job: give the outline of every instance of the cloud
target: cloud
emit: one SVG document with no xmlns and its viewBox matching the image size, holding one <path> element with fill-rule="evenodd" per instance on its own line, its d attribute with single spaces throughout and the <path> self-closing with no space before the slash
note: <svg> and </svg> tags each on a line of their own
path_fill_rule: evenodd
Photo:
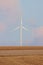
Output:
<svg viewBox="0 0 43 65">
<path fill-rule="evenodd" d="M 6 25 L 4 23 L 0 23 L 0 32 L 4 32 L 6 29 Z"/>
<path fill-rule="evenodd" d="M 19 6 L 19 0 L 0 0 L 0 7 L 9 8 L 15 7 Z"/>
<path fill-rule="evenodd" d="M 20 15 L 21 16 L 21 6 L 20 6 L 20 0 L 0 0 L 0 9 L 2 13 L 5 13 L 6 15 L 5 17 L 7 16 L 7 17 L 6 19 L 8 24 L 10 24 L 12 22 L 13 23 L 13 22 L 15 23 Z M 5 12 L 6 12 L 6 13 Z"/>
<path fill-rule="evenodd" d="M 34 30 L 34 40 L 38 45 L 43 44 L 43 26 L 39 27 Z"/>
<path fill-rule="evenodd" d="M 43 37 L 43 26 L 36 28 L 34 31 L 36 37 Z"/>
</svg>

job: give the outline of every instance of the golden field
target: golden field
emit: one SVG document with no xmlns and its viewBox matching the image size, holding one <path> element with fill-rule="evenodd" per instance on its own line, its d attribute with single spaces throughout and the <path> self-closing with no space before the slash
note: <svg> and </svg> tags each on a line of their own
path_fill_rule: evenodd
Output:
<svg viewBox="0 0 43 65">
<path fill-rule="evenodd" d="M 27 56 L 0 56 L 0 65 L 43 65 L 43 55 L 29 55 Z"/>
<path fill-rule="evenodd" d="M 0 46 L 0 50 L 43 50 L 43 46 Z"/>
<path fill-rule="evenodd" d="M 30 47 L 26 46 L 22 47 L 18 46 L 19 47 L 15 46 L 17 47 L 11 46 L 5 46 L 1 47 L 0 45 L 0 65 L 43 65 L 43 46 L 28 46 Z"/>
</svg>

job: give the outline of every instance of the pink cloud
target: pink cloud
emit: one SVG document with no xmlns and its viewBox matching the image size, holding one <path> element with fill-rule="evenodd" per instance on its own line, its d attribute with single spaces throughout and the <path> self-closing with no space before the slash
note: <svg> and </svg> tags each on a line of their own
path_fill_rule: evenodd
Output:
<svg viewBox="0 0 43 65">
<path fill-rule="evenodd" d="M 8 8 L 9 6 L 9 8 L 13 7 L 17 7 L 19 4 L 19 0 L 0 0 L 0 7 Z"/>
<path fill-rule="evenodd" d="M 8 20 L 7 18 L 8 22 L 6 23 L 11 24 L 9 23 L 14 23 L 20 18 L 18 17 L 22 15 L 21 14 L 22 10 L 21 12 L 20 0 L 0 0 L 0 8 L 5 11 L 3 12 L 6 12 L 7 17 L 8 15 Z"/>
<path fill-rule="evenodd" d="M 6 29 L 6 27 L 4 23 L 0 23 L 0 32 L 4 32 Z"/>
<path fill-rule="evenodd" d="M 43 26 L 41 27 L 39 27 L 34 30 L 35 36 L 38 37 L 42 37 L 43 35 Z"/>
<path fill-rule="evenodd" d="M 15 14 L 13 13 L 18 14 L 19 14 L 21 9 L 20 5 L 20 1 L 18 0 L 0 0 L 0 7 L 3 9 L 8 10 L 10 14 Z"/>
<path fill-rule="evenodd" d="M 34 30 L 34 41 L 38 43 L 38 44 L 42 43 L 43 45 L 43 26 L 41 26 L 37 28 Z"/>
</svg>

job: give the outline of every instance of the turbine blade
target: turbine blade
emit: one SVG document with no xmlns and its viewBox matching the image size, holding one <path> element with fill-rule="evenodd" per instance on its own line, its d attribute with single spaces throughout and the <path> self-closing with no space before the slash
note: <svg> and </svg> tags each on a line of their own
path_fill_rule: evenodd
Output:
<svg viewBox="0 0 43 65">
<path fill-rule="evenodd" d="M 11 32 L 18 30 L 20 27 L 16 27 L 18 28 L 13 29 Z"/>
<path fill-rule="evenodd" d="M 23 26 L 23 29 L 26 31 L 28 31 L 28 29 Z"/>
</svg>

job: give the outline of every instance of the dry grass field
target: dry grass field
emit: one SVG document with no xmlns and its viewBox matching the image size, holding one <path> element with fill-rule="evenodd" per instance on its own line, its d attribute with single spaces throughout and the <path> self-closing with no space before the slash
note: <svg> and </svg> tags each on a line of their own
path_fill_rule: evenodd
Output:
<svg viewBox="0 0 43 65">
<path fill-rule="evenodd" d="M 0 65 L 43 65 L 43 55 L 29 55 L 27 56 L 0 56 Z"/>
<path fill-rule="evenodd" d="M 37 47 L 33 46 L 35 47 L 15 47 L 11 46 L 13 47 L 9 47 L 3 46 L 5 47 L 0 47 L 0 65 L 43 65 L 43 45 L 42 47 L 38 47 L 37 45 Z M 23 53 L 26 54 L 28 55 L 22 55 Z M 19 55 L 20 52 L 22 54 Z M 24 50 L 23 51 L 23 52 L 20 51 Z M 18 52 L 18 50 L 19 50 L 19 51 Z M 27 51 L 24 51 L 25 50 Z M 33 52 L 34 52 L 34 53 L 33 54 Z M 17 53 L 18 53 L 19 54 L 17 54 Z M 39 55 L 39 53 L 40 53 L 40 54 Z M 10 54 L 11 54 L 11 55 L 10 56 Z M 13 54 L 13 55 L 12 56 L 12 54 Z M 15 54 L 16 54 L 16 55 L 15 56 Z"/>
<path fill-rule="evenodd" d="M 43 46 L 0 46 L 0 50 L 43 50 Z"/>
</svg>

